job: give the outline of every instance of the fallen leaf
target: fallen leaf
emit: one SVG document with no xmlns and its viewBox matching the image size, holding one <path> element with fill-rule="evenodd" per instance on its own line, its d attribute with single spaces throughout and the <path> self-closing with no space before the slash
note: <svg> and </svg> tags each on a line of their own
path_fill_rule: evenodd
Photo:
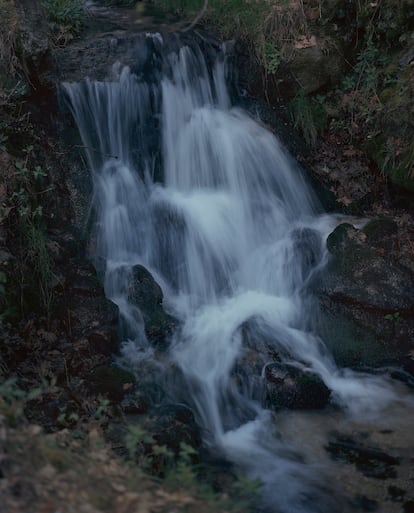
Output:
<svg viewBox="0 0 414 513">
<path fill-rule="evenodd" d="M 299 38 L 295 41 L 294 46 L 295 49 L 303 49 L 316 46 L 317 45 L 317 41 L 315 36 L 313 35 L 309 37 L 309 38 L 305 36 L 299 36 Z"/>
<path fill-rule="evenodd" d="M 340 198 L 337 201 L 342 204 L 346 206 L 352 204 L 353 200 L 345 196 Z"/>
</svg>

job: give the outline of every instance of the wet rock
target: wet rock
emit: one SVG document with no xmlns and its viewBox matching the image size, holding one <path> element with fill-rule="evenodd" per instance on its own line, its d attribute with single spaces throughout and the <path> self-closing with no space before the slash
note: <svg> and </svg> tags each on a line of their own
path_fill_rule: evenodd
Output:
<svg viewBox="0 0 414 513">
<path fill-rule="evenodd" d="M 266 383 L 267 402 L 271 408 L 276 409 L 286 408 L 291 409 L 319 409 L 325 407 L 329 400 L 330 396 L 330 390 L 317 375 L 309 371 L 305 371 L 288 364 L 274 363 L 267 366 L 265 371 Z"/>
<path fill-rule="evenodd" d="M 124 369 L 114 366 L 104 366 L 94 369 L 90 378 L 92 386 L 97 393 L 105 394 L 113 400 L 120 400 L 134 384 L 136 380 L 134 375 Z"/>
<path fill-rule="evenodd" d="M 316 291 L 321 303 L 322 319 L 318 327 L 330 347 L 335 351 L 348 346 L 352 350 L 374 357 L 371 364 L 393 356 L 401 356 L 411 347 L 414 333 L 414 274 L 406 267 L 401 266 L 397 259 L 393 257 L 396 225 L 392 220 L 378 220 L 368 223 L 363 230 L 358 230 L 349 224 L 340 224 L 327 239 L 327 246 L 333 258 L 316 285 Z"/>
<path fill-rule="evenodd" d="M 386 312 L 409 310 L 413 308 L 414 302 L 414 279 L 393 262 L 374 251 L 370 245 L 364 241 L 368 238 L 365 233 L 346 224 L 342 224 L 328 237 L 327 244 L 329 251 L 336 257 L 331 268 L 331 272 L 326 276 L 324 289 L 326 294 L 331 297 L 337 297 L 349 303 L 357 303 Z"/>
<path fill-rule="evenodd" d="M 178 404 L 170 404 L 159 408 L 148 418 L 144 426 L 149 433 L 151 433 L 154 439 L 158 445 L 166 447 L 172 451 L 176 458 L 180 455 L 181 445 L 183 443 L 197 450 L 201 447 L 201 436 L 200 429 L 196 422 L 193 412 L 188 407 Z"/>
<path fill-rule="evenodd" d="M 281 87 L 285 93 L 293 96 L 299 89 L 306 94 L 314 93 L 320 90 L 331 86 L 336 83 L 343 74 L 346 64 L 342 53 L 338 45 L 338 40 L 325 35 L 322 39 L 312 36 L 302 42 L 298 41 L 298 45 L 304 48 L 296 48 L 291 58 L 286 67 L 286 76 L 285 85 L 282 81 Z"/>
<path fill-rule="evenodd" d="M 142 414 L 147 412 L 150 407 L 155 407 L 159 405 L 165 397 L 165 393 L 161 387 L 156 383 L 136 384 L 134 388 L 125 395 L 120 405 L 125 414 Z"/>
<path fill-rule="evenodd" d="M 100 328 L 91 332 L 88 336 L 88 340 L 90 347 L 93 352 L 109 356 L 114 353 L 115 353 L 118 348 L 118 338 L 116 330 L 109 328 Z"/>
<path fill-rule="evenodd" d="M 398 230 L 398 226 L 396 222 L 389 218 L 380 218 L 369 221 L 363 228 L 362 231 L 367 237 L 367 242 L 372 245 L 379 245 L 383 247 L 385 243 L 390 250 L 393 243 L 393 235 L 397 234 Z"/>
<path fill-rule="evenodd" d="M 392 478 L 396 477 L 395 465 L 399 465 L 399 460 L 377 448 L 367 447 L 358 443 L 351 439 L 338 437 L 336 440 L 330 442 L 326 449 L 333 457 L 354 464 L 358 470 L 366 476 L 381 479 Z"/>
<path fill-rule="evenodd" d="M 392 485 L 388 487 L 388 493 L 391 500 L 395 502 L 399 502 L 403 500 L 403 498 L 406 494 L 406 491 L 396 486 Z"/>
<path fill-rule="evenodd" d="M 43 6 L 40 0 L 15 0 L 15 5 L 19 20 L 20 36 L 20 42 L 22 47 L 23 55 L 29 66 L 38 70 L 49 48 L 48 33 L 48 25 Z"/>
<path fill-rule="evenodd" d="M 149 404 L 147 398 L 141 393 L 137 392 L 126 395 L 128 396 L 124 397 L 120 404 L 122 410 L 125 414 L 129 415 L 142 414 L 148 412 Z"/>
<path fill-rule="evenodd" d="M 414 500 L 409 500 L 404 503 L 403 510 L 404 513 L 414 513 Z"/>
<path fill-rule="evenodd" d="M 309 277 L 316 265 L 321 260 L 322 252 L 322 242 L 320 234 L 315 230 L 308 228 L 300 228 L 293 231 L 292 236 L 294 243 L 294 253 L 297 264 L 295 269 L 300 270 L 301 277 L 299 283 L 304 282 Z"/>
<path fill-rule="evenodd" d="M 162 306 L 163 300 L 163 293 L 161 288 L 154 279 L 150 272 L 144 266 L 138 265 L 133 268 L 132 279 L 129 289 L 128 300 L 140 308 L 145 324 L 145 332 L 149 341 L 159 349 L 163 349 L 167 346 L 169 337 L 177 326 L 178 322 L 175 318 L 166 313 Z"/>
</svg>

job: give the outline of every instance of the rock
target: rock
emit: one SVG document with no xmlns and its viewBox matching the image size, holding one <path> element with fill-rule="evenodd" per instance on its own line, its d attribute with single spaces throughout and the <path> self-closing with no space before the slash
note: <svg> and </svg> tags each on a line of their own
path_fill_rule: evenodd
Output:
<svg viewBox="0 0 414 513">
<path fill-rule="evenodd" d="M 350 365 L 369 363 L 376 365 L 391 357 L 398 358 L 413 346 L 414 324 L 414 273 L 397 262 L 398 252 L 394 252 L 396 241 L 396 224 L 391 220 L 382 219 L 369 222 L 361 231 L 348 224 L 339 225 L 327 238 L 327 247 L 333 257 L 329 265 L 324 269 L 315 286 L 321 308 L 321 318 L 315 322 L 315 329 L 320 333 L 339 363 Z"/>
<path fill-rule="evenodd" d="M 125 414 L 142 414 L 147 412 L 150 407 L 155 407 L 159 405 L 165 397 L 165 393 L 161 387 L 156 383 L 150 383 L 136 384 L 132 390 L 125 395 L 120 405 Z"/>
<path fill-rule="evenodd" d="M 118 337 L 115 329 L 102 327 L 91 332 L 88 336 L 88 340 L 90 347 L 93 352 L 109 356 L 114 353 L 115 353 L 118 348 Z"/>
<path fill-rule="evenodd" d="M 126 394 L 129 389 L 136 381 L 135 376 L 131 373 L 125 370 L 115 366 L 108 367 L 106 366 L 95 368 L 90 378 L 92 385 L 96 392 L 108 395 L 111 399 L 120 400 Z"/>
<path fill-rule="evenodd" d="M 292 236 L 294 243 L 294 251 L 297 273 L 300 269 L 300 280 L 298 283 L 304 282 L 310 275 L 318 262 L 320 262 L 322 255 L 322 240 L 320 234 L 315 230 L 308 228 L 299 228 L 293 231 Z"/>
<path fill-rule="evenodd" d="M 367 447 L 351 439 L 338 437 L 336 440 L 330 441 L 326 449 L 331 455 L 337 459 L 343 460 L 350 463 L 354 463 L 357 469 L 366 476 L 381 479 L 394 478 L 397 474 L 394 466 L 399 464 L 399 460 L 377 448 Z"/>
<path fill-rule="evenodd" d="M 144 426 L 149 433 L 151 433 L 154 439 L 159 446 L 164 446 L 173 451 L 175 457 L 179 456 L 181 449 L 181 444 L 184 443 L 197 450 L 201 447 L 201 436 L 200 429 L 195 420 L 193 412 L 186 406 L 178 404 L 170 404 L 158 408 L 147 420 Z"/>
<path fill-rule="evenodd" d="M 38 70 L 49 48 L 48 33 L 48 24 L 44 9 L 40 0 L 14 0 L 15 5 L 19 20 L 21 48 L 22 46 L 23 56 L 29 67 Z"/>
<path fill-rule="evenodd" d="M 369 221 L 362 229 L 363 233 L 367 235 L 367 239 L 369 244 L 374 245 L 378 244 L 382 246 L 386 243 L 388 248 L 388 242 L 391 241 L 392 243 L 392 236 L 398 233 L 398 227 L 397 223 L 393 220 L 388 218 L 380 218 Z"/>
<path fill-rule="evenodd" d="M 299 49 L 296 49 L 286 66 L 287 76 L 293 76 L 292 84 L 289 79 L 282 86 L 288 89 L 291 84 L 290 95 L 294 95 L 300 89 L 305 94 L 311 94 L 325 88 L 329 87 L 338 82 L 343 74 L 346 64 L 343 55 L 338 48 L 338 41 L 325 35 L 323 39 L 314 38 L 314 43 Z"/>
<path fill-rule="evenodd" d="M 161 288 L 156 282 L 150 272 L 144 267 L 140 265 L 136 265 L 133 269 L 132 276 L 132 281 L 129 288 L 128 300 L 140 308 L 145 324 L 145 332 L 149 341 L 158 348 L 165 349 L 169 338 L 179 322 L 176 319 L 165 312 L 162 305 L 163 301 L 163 293 Z"/>
<path fill-rule="evenodd" d="M 405 310 L 412 310 L 414 305 L 414 278 L 389 259 L 374 251 L 370 245 L 365 242 L 367 235 L 347 224 L 343 224 L 338 226 L 328 238 L 327 243 L 328 250 L 336 257 L 324 278 L 324 293 L 331 298 L 335 298 L 347 303 L 363 305 L 368 308 L 384 311 L 384 315 L 390 312 L 401 312 Z"/>
<path fill-rule="evenodd" d="M 330 395 L 330 391 L 319 376 L 309 371 L 304 371 L 292 365 L 279 363 L 274 363 L 267 366 L 265 372 L 267 401 L 270 407 L 274 409 L 288 408 L 289 409 L 318 409 L 323 408 L 327 405 Z"/>
</svg>

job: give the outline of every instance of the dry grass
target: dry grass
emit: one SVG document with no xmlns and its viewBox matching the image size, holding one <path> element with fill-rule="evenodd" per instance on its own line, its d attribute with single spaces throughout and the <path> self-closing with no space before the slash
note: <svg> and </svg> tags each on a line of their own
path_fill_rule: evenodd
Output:
<svg viewBox="0 0 414 513">
<path fill-rule="evenodd" d="M 18 37 L 18 21 L 13 2 L 9 0 L 0 0 L 0 17 L 1 21 L 0 26 L 0 69 L 3 68 L 4 73 L 13 74 L 20 69 L 20 65 L 17 55 Z"/>
</svg>

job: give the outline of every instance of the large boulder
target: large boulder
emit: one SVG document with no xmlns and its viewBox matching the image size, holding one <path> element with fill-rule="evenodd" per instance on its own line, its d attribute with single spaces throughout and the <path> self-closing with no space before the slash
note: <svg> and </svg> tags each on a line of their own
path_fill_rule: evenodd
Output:
<svg viewBox="0 0 414 513">
<path fill-rule="evenodd" d="M 376 251 L 371 245 L 366 233 L 346 224 L 342 224 L 328 237 L 327 244 L 328 249 L 335 258 L 333 264 L 324 281 L 324 292 L 331 298 L 337 298 L 348 303 L 361 305 L 361 307 L 383 311 L 385 315 L 391 312 L 402 312 L 412 310 L 414 305 L 414 286 L 413 277 L 408 275 L 406 270 L 402 269 L 397 263 Z M 384 245 L 388 241 L 384 239 Z"/>
<path fill-rule="evenodd" d="M 398 246 L 398 226 L 391 220 L 382 219 L 369 222 L 361 231 L 348 224 L 340 224 L 328 238 L 327 247 L 332 256 L 330 263 L 319 278 L 316 289 L 320 302 L 322 314 L 319 329 L 335 356 L 347 364 L 368 363 L 379 363 L 387 359 L 397 358 L 414 346 L 414 269 L 407 264 Z"/>
<path fill-rule="evenodd" d="M 148 339 L 154 346 L 160 349 L 165 349 L 172 333 L 179 323 L 175 318 L 165 312 L 163 305 L 163 293 L 161 288 L 147 269 L 139 264 L 133 267 L 132 278 L 129 289 L 128 300 L 140 308 L 145 324 L 145 332 Z"/>
</svg>

